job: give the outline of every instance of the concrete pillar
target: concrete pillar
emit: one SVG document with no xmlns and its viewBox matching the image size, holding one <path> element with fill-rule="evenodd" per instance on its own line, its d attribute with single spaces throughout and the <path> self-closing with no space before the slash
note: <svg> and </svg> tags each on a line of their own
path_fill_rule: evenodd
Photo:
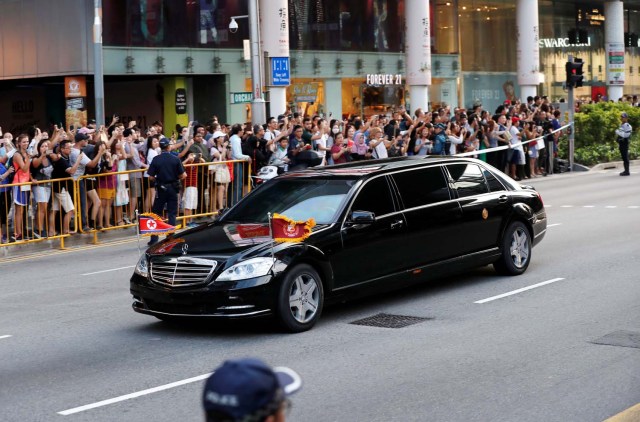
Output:
<svg viewBox="0 0 640 422">
<path fill-rule="evenodd" d="M 329 120 L 333 118 L 340 120 L 342 120 L 342 83 L 341 79 L 324 79 L 325 117 Z M 331 117 L 329 117 L 329 113 L 333 113 Z"/>
<path fill-rule="evenodd" d="M 537 96 L 537 87 L 540 82 L 539 27 L 538 0 L 518 0 L 516 8 L 516 33 L 518 34 L 517 43 L 517 71 L 518 83 L 520 86 L 521 100 L 525 103 L 527 96 Z"/>
<path fill-rule="evenodd" d="M 604 8 L 605 14 L 605 45 L 606 55 L 608 96 L 607 99 L 616 101 L 623 96 L 625 80 L 625 56 L 624 33 L 624 10 L 623 1 L 607 1 Z"/>
<path fill-rule="evenodd" d="M 429 110 L 429 100 L 428 89 L 431 84 L 431 28 L 429 12 L 429 0 L 406 0 L 405 5 L 406 31 L 406 81 L 409 86 L 411 112 L 419 107 L 425 110 Z"/>
<path fill-rule="evenodd" d="M 260 0 L 260 7 L 262 51 L 266 53 L 269 61 L 271 57 L 289 58 L 289 39 L 288 16 L 288 0 Z M 266 80 L 266 84 L 269 88 L 270 110 L 270 116 L 275 116 L 285 113 L 287 105 L 286 98 L 287 85 L 281 86 L 274 86 L 271 73 L 265 75 Z M 268 63 L 265 67 L 270 70 L 272 68 Z"/>
</svg>

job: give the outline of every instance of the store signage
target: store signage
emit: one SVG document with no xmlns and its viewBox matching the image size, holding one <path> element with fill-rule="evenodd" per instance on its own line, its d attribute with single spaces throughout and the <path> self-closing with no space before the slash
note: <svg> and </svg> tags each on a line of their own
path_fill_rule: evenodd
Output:
<svg viewBox="0 0 640 422">
<path fill-rule="evenodd" d="M 607 43 L 606 48 L 608 72 L 607 71 L 608 81 L 608 85 L 625 85 L 625 47 L 623 43 Z"/>
<path fill-rule="evenodd" d="M 253 99 L 253 93 L 251 92 L 241 92 L 233 93 L 234 92 L 230 93 L 230 102 L 231 104 L 235 104 L 250 103 Z"/>
<path fill-rule="evenodd" d="M 87 122 L 86 97 L 86 79 L 83 75 L 76 77 L 65 77 L 65 125 L 77 127 L 86 126 Z"/>
<path fill-rule="evenodd" d="M 398 74 L 366 74 L 366 85 L 402 85 L 404 84 L 402 75 Z"/>
<path fill-rule="evenodd" d="M 271 57 L 272 85 L 275 86 L 290 86 L 290 72 L 289 57 Z"/>
<path fill-rule="evenodd" d="M 175 106 L 176 114 L 186 114 L 187 110 L 187 99 L 186 90 L 183 88 L 177 88 L 175 94 Z"/>
<path fill-rule="evenodd" d="M 591 37 L 588 37 L 587 43 L 579 43 L 573 44 L 569 42 L 569 38 L 543 38 L 539 40 L 539 48 L 561 48 L 584 47 L 591 47 Z"/>
<path fill-rule="evenodd" d="M 297 84 L 293 85 L 294 100 L 296 103 L 305 102 L 316 102 L 318 93 L 319 83 L 305 83 L 303 84 Z"/>
</svg>

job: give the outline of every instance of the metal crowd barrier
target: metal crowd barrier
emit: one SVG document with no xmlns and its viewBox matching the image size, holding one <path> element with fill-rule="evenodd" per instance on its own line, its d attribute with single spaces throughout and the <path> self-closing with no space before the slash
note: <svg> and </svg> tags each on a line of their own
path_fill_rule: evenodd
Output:
<svg viewBox="0 0 640 422">
<path fill-rule="evenodd" d="M 156 187 L 149 178 L 144 176 L 145 169 L 85 175 L 75 180 L 71 178 L 57 179 L 0 185 L 0 231 L 2 238 L 0 248 L 59 239 L 61 249 L 65 248 L 65 239 L 75 233 L 92 234 L 94 244 L 99 243 L 99 234 L 135 226 L 136 209 L 139 213 L 151 212 Z M 233 160 L 223 162 L 190 164 L 184 165 L 188 176 L 183 182 L 178 199 L 178 226 L 183 227 L 197 219 L 215 216 L 222 209 L 232 206 L 251 190 L 251 162 Z"/>
</svg>

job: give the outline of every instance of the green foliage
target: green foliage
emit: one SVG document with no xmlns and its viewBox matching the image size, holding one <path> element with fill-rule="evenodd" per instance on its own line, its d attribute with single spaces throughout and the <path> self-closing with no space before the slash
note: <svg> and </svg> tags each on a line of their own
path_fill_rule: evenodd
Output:
<svg viewBox="0 0 640 422">
<path fill-rule="evenodd" d="M 601 163 L 621 160 L 616 139 L 615 131 L 620 125 L 621 121 L 620 116 L 623 111 L 629 115 L 629 122 L 633 129 L 630 145 L 630 160 L 637 159 L 640 155 L 640 108 L 624 103 L 601 102 L 596 104 L 583 105 L 579 113 L 575 113 L 575 151 L 574 158 L 575 162 L 588 166 L 592 166 Z M 562 136 L 559 143 L 559 157 L 568 159 L 568 137 Z"/>
</svg>

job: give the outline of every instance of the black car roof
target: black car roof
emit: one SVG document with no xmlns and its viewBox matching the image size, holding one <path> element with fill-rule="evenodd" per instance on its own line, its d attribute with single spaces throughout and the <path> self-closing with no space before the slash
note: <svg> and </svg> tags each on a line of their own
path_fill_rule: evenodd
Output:
<svg viewBox="0 0 640 422">
<path fill-rule="evenodd" d="M 326 177 L 365 178 L 366 176 L 384 173 L 394 170 L 406 168 L 419 167 L 427 163 L 433 164 L 455 160 L 470 160 L 465 158 L 452 156 L 405 156 L 374 160 L 359 161 L 343 164 L 321 167 L 315 167 L 300 171 L 292 171 L 279 177 L 287 178 L 292 177 L 297 178 L 320 177 Z"/>
</svg>

